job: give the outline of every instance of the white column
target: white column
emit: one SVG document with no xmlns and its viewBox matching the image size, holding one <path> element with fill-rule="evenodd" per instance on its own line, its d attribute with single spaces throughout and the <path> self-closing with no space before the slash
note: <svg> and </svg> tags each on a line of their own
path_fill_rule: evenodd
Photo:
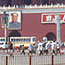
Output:
<svg viewBox="0 0 65 65">
<path fill-rule="evenodd" d="M 4 27 L 5 31 L 5 43 L 6 41 L 7 33 L 6 29 L 7 29 L 6 23 L 5 25 L 5 29 Z"/>
<path fill-rule="evenodd" d="M 60 16 L 58 12 L 57 17 L 57 42 L 59 42 L 60 44 L 61 40 L 61 35 L 60 24 Z"/>
</svg>

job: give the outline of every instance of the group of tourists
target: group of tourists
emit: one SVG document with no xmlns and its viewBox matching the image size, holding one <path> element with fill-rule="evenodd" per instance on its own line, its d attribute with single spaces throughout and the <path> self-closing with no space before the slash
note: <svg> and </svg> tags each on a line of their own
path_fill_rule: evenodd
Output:
<svg viewBox="0 0 65 65">
<path fill-rule="evenodd" d="M 29 53 L 34 54 L 43 55 L 44 54 L 48 55 L 49 54 L 56 54 L 54 55 L 60 54 L 60 56 L 63 52 L 64 54 L 64 44 L 63 43 L 59 43 L 55 41 L 47 41 L 46 37 L 45 39 L 44 37 L 43 41 L 39 42 L 40 41 L 36 42 L 39 44 L 37 46 L 33 45 L 30 45 L 28 49 L 29 51 Z"/>
<path fill-rule="evenodd" d="M 20 52 L 22 56 L 22 54 L 25 55 L 26 53 L 26 51 L 25 50 L 29 51 L 28 52 L 28 56 L 30 54 L 38 54 L 39 56 L 44 55 L 53 54 L 57 55 L 58 54 L 62 54 L 60 53 L 65 51 L 63 51 L 64 49 L 63 48 L 64 46 L 62 42 L 60 45 L 60 43 L 53 41 L 48 41 L 46 37 L 45 38 L 44 36 L 43 41 L 39 42 L 41 41 L 37 41 L 35 44 L 32 45 L 31 43 L 27 49 L 26 50 L 24 46 L 25 45 L 21 45 L 19 49 L 18 49 Z M 12 46 L 11 42 L 8 46 L 7 42 L 5 48 L 6 46 L 6 51 L 8 47 L 10 50 L 11 55 L 14 51 L 15 53 L 15 49 L 13 44 Z M 60 50 L 61 50 L 61 51 L 60 52 Z"/>
</svg>

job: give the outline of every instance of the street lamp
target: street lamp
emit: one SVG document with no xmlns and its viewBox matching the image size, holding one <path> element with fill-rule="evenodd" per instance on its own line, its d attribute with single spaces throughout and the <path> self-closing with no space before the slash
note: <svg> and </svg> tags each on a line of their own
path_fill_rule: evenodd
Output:
<svg viewBox="0 0 65 65">
<path fill-rule="evenodd" d="M 4 23 L 5 35 L 5 43 L 7 43 L 7 32 L 8 20 L 8 13 L 7 15 L 5 10 L 3 13 L 3 18 L 2 16 L 3 21 L 2 22 Z"/>
<path fill-rule="evenodd" d="M 60 15 L 61 14 L 57 13 L 57 42 L 61 43 L 61 32 L 60 23 L 61 25 L 60 20 Z"/>
</svg>

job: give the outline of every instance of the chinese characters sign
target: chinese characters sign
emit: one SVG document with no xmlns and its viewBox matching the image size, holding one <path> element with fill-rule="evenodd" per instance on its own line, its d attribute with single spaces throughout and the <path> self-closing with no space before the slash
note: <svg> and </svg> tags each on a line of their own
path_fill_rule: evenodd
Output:
<svg viewBox="0 0 65 65">
<path fill-rule="evenodd" d="M 40 22 L 45 23 L 55 23 L 57 19 L 57 13 L 55 14 L 50 14 L 52 13 L 48 14 L 42 14 L 42 21 Z M 60 22 L 64 23 L 65 21 L 65 13 L 60 13 Z"/>
</svg>

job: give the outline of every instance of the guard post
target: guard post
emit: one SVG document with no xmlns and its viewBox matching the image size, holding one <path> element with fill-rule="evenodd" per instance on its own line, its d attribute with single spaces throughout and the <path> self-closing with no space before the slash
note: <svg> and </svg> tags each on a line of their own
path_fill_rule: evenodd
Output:
<svg viewBox="0 0 65 65">
<path fill-rule="evenodd" d="M 51 60 L 51 65 L 54 65 L 54 55 L 52 53 Z"/>
<path fill-rule="evenodd" d="M 8 65 L 8 56 L 6 56 L 6 65 Z"/>
<path fill-rule="evenodd" d="M 31 65 L 31 52 L 29 55 L 29 65 Z"/>
</svg>

